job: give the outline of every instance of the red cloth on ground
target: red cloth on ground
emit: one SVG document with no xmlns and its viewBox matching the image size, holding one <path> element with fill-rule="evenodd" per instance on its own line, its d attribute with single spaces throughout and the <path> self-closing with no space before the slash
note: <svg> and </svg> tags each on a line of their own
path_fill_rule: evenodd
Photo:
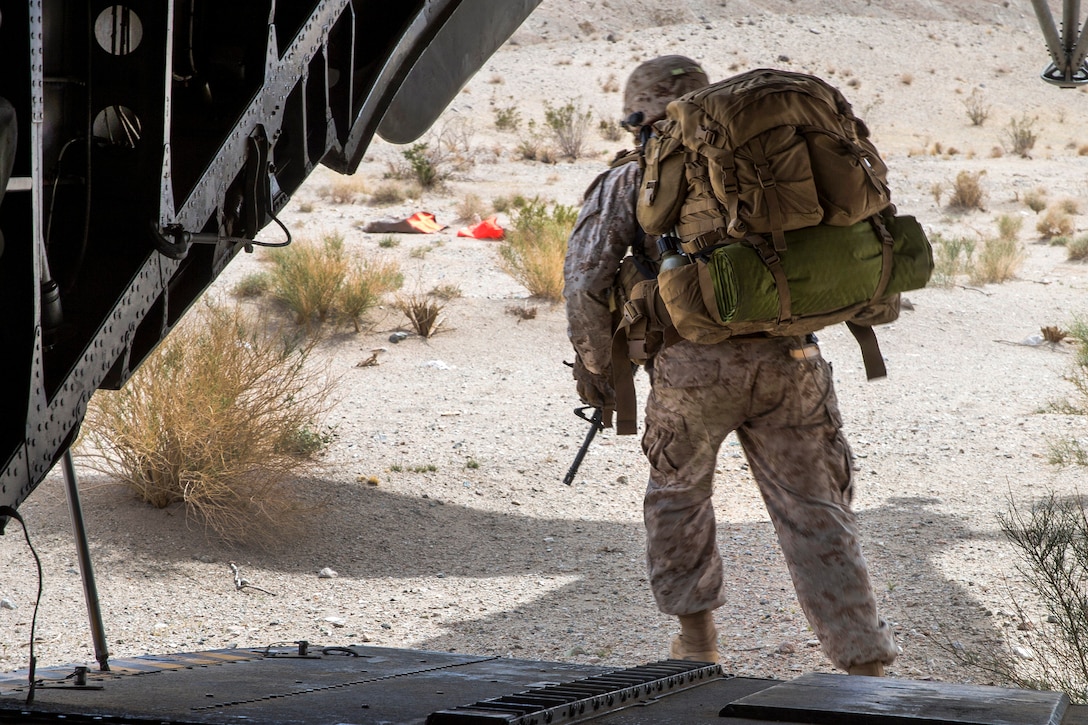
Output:
<svg viewBox="0 0 1088 725">
<path fill-rule="evenodd" d="M 479 239 L 504 239 L 504 230 L 498 223 L 496 216 L 492 216 L 471 227 L 464 227 L 457 232 L 457 237 L 469 237 Z"/>
</svg>

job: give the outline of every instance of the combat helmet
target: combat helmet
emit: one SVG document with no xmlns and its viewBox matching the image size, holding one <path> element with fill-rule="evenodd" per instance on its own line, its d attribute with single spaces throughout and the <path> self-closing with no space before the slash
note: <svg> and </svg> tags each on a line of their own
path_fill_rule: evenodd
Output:
<svg viewBox="0 0 1088 725">
<path fill-rule="evenodd" d="M 680 96 L 710 84 L 707 75 L 695 60 L 679 55 L 666 55 L 644 62 L 634 69 L 628 79 L 625 87 L 623 117 L 625 126 L 632 130 L 665 118 L 666 105 Z"/>
</svg>

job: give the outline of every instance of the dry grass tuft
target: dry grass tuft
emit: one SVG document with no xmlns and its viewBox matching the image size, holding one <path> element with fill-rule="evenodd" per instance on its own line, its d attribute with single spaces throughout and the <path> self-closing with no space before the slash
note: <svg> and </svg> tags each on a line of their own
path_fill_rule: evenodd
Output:
<svg viewBox="0 0 1088 725">
<path fill-rule="evenodd" d="M 1023 225 L 1023 218 L 1019 216 L 1005 215 L 1000 215 L 997 220 L 999 238 L 1005 240 L 1014 240 L 1018 238 Z"/>
<path fill-rule="evenodd" d="M 414 293 L 398 296 L 393 305 L 408 318 L 413 330 L 422 337 L 429 338 L 439 331 L 442 321 L 439 316 L 444 308 L 444 303 L 427 294 Z"/>
<path fill-rule="evenodd" d="M 237 297 L 242 298 L 253 298 L 258 297 L 264 294 L 270 289 L 271 283 L 270 276 L 264 272 L 258 272 L 249 274 L 242 278 L 232 289 L 232 294 Z"/>
<path fill-rule="evenodd" d="M 335 233 L 324 237 L 319 245 L 301 240 L 288 247 L 272 250 L 271 293 L 293 313 L 297 324 L 311 328 L 337 316 L 351 320 L 357 331 L 359 317 L 376 304 L 381 294 L 397 289 L 404 281 L 395 262 L 368 262 L 361 264 L 349 256 L 344 249 L 343 238 Z"/>
<path fill-rule="evenodd" d="M 363 179 L 356 176 L 339 176 L 322 189 L 322 197 L 333 204 L 355 204 L 367 194 L 367 186 Z"/>
<path fill-rule="evenodd" d="M 490 210 L 487 204 L 483 201 L 481 197 L 474 193 L 468 193 L 456 204 L 455 211 L 457 216 L 455 223 L 460 224 L 477 221 L 483 218 L 488 214 Z"/>
<path fill-rule="evenodd" d="M 365 313 L 377 305 L 382 295 L 400 288 L 403 283 L 403 276 L 397 263 L 391 260 L 369 260 L 360 265 L 358 263 L 348 266 L 335 306 L 338 316 L 350 320 L 356 332 L 361 330 L 359 322 Z"/>
<path fill-rule="evenodd" d="M 506 308 L 507 313 L 518 318 L 518 324 L 522 321 L 535 319 L 537 315 L 538 310 L 536 306 L 512 305 Z"/>
<path fill-rule="evenodd" d="M 975 263 L 969 272 L 969 278 L 973 284 L 999 283 L 1013 279 L 1024 261 L 1025 253 L 1016 238 L 988 238 L 984 240 Z"/>
<path fill-rule="evenodd" d="M 1045 326 L 1041 328 L 1041 333 L 1045 342 L 1051 343 L 1060 343 L 1069 336 L 1070 333 L 1056 326 Z"/>
<path fill-rule="evenodd" d="M 1037 187 L 1036 189 L 1026 192 L 1023 199 L 1026 206 L 1033 211 L 1037 213 L 1046 208 L 1047 204 L 1047 190 L 1041 187 Z"/>
<path fill-rule="evenodd" d="M 1075 224 L 1072 216 L 1061 208 L 1060 204 L 1049 206 L 1036 225 L 1036 230 L 1045 238 L 1072 235 L 1075 230 Z"/>
<path fill-rule="evenodd" d="M 463 293 L 460 287 L 453 283 L 445 283 L 437 286 L 431 290 L 429 294 L 436 298 L 444 301 L 448 301 L 462 297 Z"/>
<path fill-rule="evenodd" d="M 313 343 L 297 347 L 256 320 L 249 319 L 241 309 L 207 306 L 186 318 L 120 391 L 100 391 L 92 398 L 84 431 L 94 450 L 89 453 L 95 467 L 116 476 L 142 500 L 160 509 L 181 502 L 189 514 L 226 542 L 268 544 L 290 532 L 303 505 L 288 485 L 292 473 L 328 441 L 328 435 L 319 433 L 318 420 L 327 410 L 332 385 L 324 370 L 313 367 L 308 359 Z"/>
<path fill-rule="evenodd" d="M 1070 261 L 1083 261 L 1088 259 L 1088 234 L 1084 234 L 1071 240 L 1066 244 L 1067 258 Z"/>
<path fill-rule="evenodd" d="M 512 229 L 507 230 L 506 239 L 500 248 L 501 262 L 504 269 L 528 289 L 533 296 L 556 302 L 562 299 L 563 283 L 563 267 L 567 246 L 567 240 L 577 218 L 578 208 L 556 204 L 549 212 L 545 202 L 534 199 L 518 210 Z"/>
<path fill-rule="evenodd" d="M 965 211 L 975 209 L 983 210 L 983 205 L 985 198 L 985 193 L 982 187 L 980 179 L 986 173 L 984 169 L 974 173 L 964 170 L 959 172 L 952 186 L 952 192 L 948 201 L 949 208 Z"/>
<path fill-rule="evenodd" d="M 368 204 L 375 206 L 383 206 L 397 204 L 408 198 L 413 198 L 419 196 L 420 190 L 418 187 L 407 186 L 403 184 L 394 182 L 386 182 L 379 185 L 373 190 L 368 199 Z"/>
</svg>

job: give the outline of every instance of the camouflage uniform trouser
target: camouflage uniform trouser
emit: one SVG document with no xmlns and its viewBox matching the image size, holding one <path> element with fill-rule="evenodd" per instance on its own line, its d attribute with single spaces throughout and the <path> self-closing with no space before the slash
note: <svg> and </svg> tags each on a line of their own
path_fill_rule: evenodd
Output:
<svg viewBox="0 0 1088 725">
<path fill-rule="evenodd" d="M 841 421 L 828 363 L 816 353 L 812 359 L 795 359 L 789 349 L 801 347 L 802 338 L 762 338 L 708 345 L 682 341 L 665 348 L 655 360 L 642 446 L 652 468 L 644 502 L 649 580 L 659 608 L 667 614 L 690 614 L 719 607 L 725 602 L 722 559 L 717 546 L 712 491 L 718 451 L 727 434 L 736 431 L 775 528 L 800 603 L 828 658 L 839 668 L 876 661 L 891 664 L 898 651 L 889 625 L 879 618 L 850 503 L 852 496 L 852 454 L 841 432 Z"/>
</svg>

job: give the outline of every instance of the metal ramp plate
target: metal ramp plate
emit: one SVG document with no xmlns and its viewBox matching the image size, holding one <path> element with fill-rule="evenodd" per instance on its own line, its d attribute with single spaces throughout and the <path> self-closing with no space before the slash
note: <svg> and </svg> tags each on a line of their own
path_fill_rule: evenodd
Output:
<svg viewBox="0 0 1088 725">
<path fill-rule="evenodd" d="M 5 674 L 0 681 L 0 723 L 188 723 L 260 723 L 264 725 L 325 725 L 373 723 L 411 723 L 421 725 L 428 714 L 476 699 L 492 698 L 529 688 L 550 686 L 612 671 L 608 668 L 425 651 L 361 646 L 323 648 L 311 646 L 308 656 L 298 656 L 288 647 L 269 650 L 240 649 L 113 660 L 110 672 L 88 671 L 85 687 L 73 687 L 72 668 L 39 668 L 33 702 L 27 706 L 27 672 Z"/>
<path fill-rule="evenodd" d="M 431 714 L 427 719 L 427 725 L 485 725 L 499 723 L 506 725 L 554 725 L 577 722 L 627 708 L 686 689 L 700 685 L 723 675 L 720 665 L 676 660 L 667 660 L 641 666 L 605 673 L 566 683 L 536 688 Z"/>
<path fill-rule="evenodd" d="M 742 717 L 754 720 L 799 723 L 833 723 L 837 725 L 915 725 L 943 723 L 970 725 L 1060 725 L 1071 702 L 1063 693 L 1006 689 L 996 687 L 813 673 L 765 689 L 732 702 L 720 711 L 723 717 Z"/>
</svg>

